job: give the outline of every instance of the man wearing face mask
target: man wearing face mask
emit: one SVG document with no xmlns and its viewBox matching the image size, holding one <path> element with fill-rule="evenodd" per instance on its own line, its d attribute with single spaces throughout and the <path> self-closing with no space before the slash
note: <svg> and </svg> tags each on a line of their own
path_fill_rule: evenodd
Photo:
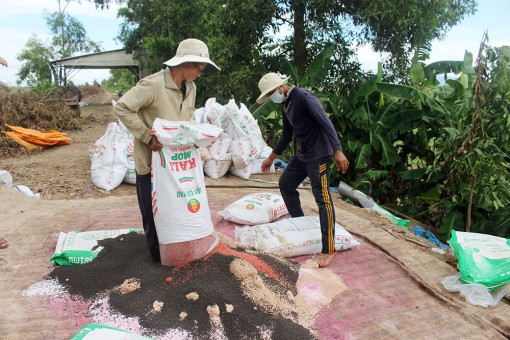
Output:
<svg viewBox="0 0 510 340">
<path fill-rule="evenodd" d="M 349 162 L 343 153 L 340 141 L 333 125 L 315 95 L 306 89 L 287 85 L 288 78 L 283 78 L 275 73 L 268 73 L 261 78 L 258 84 L 261 94 L 257 100 L 260 105 L 269 99 L 278 104 L 282 104 L 283 116 L 283 124 L 282 133 L 270 156 L 262 163 L 261 170 L 265 172 L 269 170 L 275 159 L 282 154 L 295 135 L 297 142 L 297 151 L 279 180 L 279 188 L 291 217 L 297 217 L 304 216 L 297 187 L 309 176 L 313 195 L 318 206 L 322 239 L 322 252 L 313 259 L 322 267 L 328 266 L 335 254 L 335 213 L 328 181 L 331 157 L 332 156 L 339 171 L 345 174 L 349 166 Z"/>
</svg>

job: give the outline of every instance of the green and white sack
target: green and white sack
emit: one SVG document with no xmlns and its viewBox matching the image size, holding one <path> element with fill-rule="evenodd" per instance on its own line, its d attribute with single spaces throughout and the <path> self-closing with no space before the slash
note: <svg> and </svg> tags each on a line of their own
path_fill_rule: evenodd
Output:
<svg viewBox="0 0 510 340">
<path fill-rule="evenodd" d="M 89 323 L 80 328 L 80 330 L 69 340 L 103 340 L 107 339 L 110 340 L 152 340 L 149 338 L 112 327 L 97 324 Z"/>
<path fill-rule="evenodd" d="M 72 266 L 82 265 L 90 262 L 94 260 L 103 248 L 99 246 L 97 241 L 109 238 L 114 238 L 120 235 L 126 234 L 130 232 L 136 232 L 143 235 L 143 229 L 119 229 L 117 230 L 107 230 L 80 232 L 73 231 L 68 233 L 60 232 L 56 247 L 55 252 L 51 259 L 53 265 Z"/>
<path fill-rule="evenodd" d="M 455 256 L 457 257 L 459 270 L 461 275 L 459 280 L 464 283 L 474 283 L 481 284 L 491 290 L 501 287 L 510 282 L 510 240 L 503 238 L 485 234 L 463 232 L 452 230 L 452 236 L 449 241 Z"/>
</svg>

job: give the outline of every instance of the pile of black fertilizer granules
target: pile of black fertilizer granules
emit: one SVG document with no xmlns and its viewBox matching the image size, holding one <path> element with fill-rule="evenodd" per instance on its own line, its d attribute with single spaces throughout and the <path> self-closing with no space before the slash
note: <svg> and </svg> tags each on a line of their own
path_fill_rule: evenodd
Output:
<svg viewBox="0 0 510 340">
<path fill-rule="evenodd" d="M 230 263 L 237 257 L 242 258 L 248 255 L 241 247 L 228 252 L 217 252 L 200 260 L 181 267 L 169 268 L 154 262 L 148 253 L 144 236 L 136 233 L 130 233 L 116 238 L 99 241 L 99 245 L 104 247 L 93 262 L 84 265 L 69 267 L 65 266 L 55 267 L 49 276 L 67 288 L 72 297 L 90 302 L 103 295 L 109 295 L 109 302 L 112 310 L 127 317 L 136 317 L 147 332 L 146 336 L 155 337 L 172 329 L 180 329 L 188 332 L 196 339 L 208 339 L 213 329 L 207 306 L 218 305 L 221 310 L 220 316 L 224 335 L 231 340 L 260 338 L 261 329 L 270 329 L 271 339 L 311 339 L 316 338 L 310 330 L 286 318 L 266 311 L 243 294 L 240 282 L 229 270 Z M 293 262 L 279 260 L 268 254 L 255 253 L 257 264 L 270 269 L 279 278 L 259 272 L 265 284 L 283 294 L 290 290 L 295 296 L 299 266 Z M 124 295 L 115 288 L 131 277 L 140 282 L 140 289 Z M 159 313 L 152 313 L 154 301 L 164 302 L 164 306 Z M 185 296 L 191 292 L 196 292 L 200 297 L 195 301 L 190 301 Z M 226 303 L 232 305 L 235 309 L 230 313 L 224 312 Z M 182 321 L 179 315 L 182 311 L 188 314 Z"/>
</svg>

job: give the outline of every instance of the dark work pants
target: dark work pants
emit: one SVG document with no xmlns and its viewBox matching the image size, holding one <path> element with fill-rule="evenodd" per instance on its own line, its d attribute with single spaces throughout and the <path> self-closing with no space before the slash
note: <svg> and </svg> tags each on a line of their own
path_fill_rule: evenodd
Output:
<svg viewBox="0 0 510 340">
<path fill-rule="evenodd" d="M 297 217 L 304 216 L 297 188 L 308 176 L 310 178 L 312 189 L 316 204 L 318 205 L 322 240 L 322 253 L 327 254 L 331 254 L 335 252 L 334 244 L 335 238 L 335 213 L 329 188 L 329 183 L 328 178 L 330 170 L 329 162 L 331 161 L 329 157 L 324 159 L 308 162 L 303 162 L 294 157 L 289 164 L 279 180 L 279 187 L 284 201 L 291 217 Z"/>
<path fill-rule="evenodd" d="M 144 175 L 136 175 L 136 182 L 137 196 L 140 210 L 142 217 L 143 227 L 145 234 L 147 245 L 151 256 L 156 262 L 160 262 L 160 255 L 159 244 L 152 210 L 151 173 Z"/>
</svg>

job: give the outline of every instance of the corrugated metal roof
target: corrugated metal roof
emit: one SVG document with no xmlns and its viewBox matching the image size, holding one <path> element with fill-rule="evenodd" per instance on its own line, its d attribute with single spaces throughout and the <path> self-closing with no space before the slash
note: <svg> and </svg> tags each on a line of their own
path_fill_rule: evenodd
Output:
<svg viewBox="0 0 510 340">
<path fill-rule="evenodd" d="M 109 69 L 122 68 L 139 67 L 140 63 L 134 59 L 132 55 L 126 53 L 125 49 L 118 49 L 120 50 L 107 51 L 95 53 L 51 61 L 51 64 L 61 66 L 68 68 L 81 69 Z"/>
</svg>

